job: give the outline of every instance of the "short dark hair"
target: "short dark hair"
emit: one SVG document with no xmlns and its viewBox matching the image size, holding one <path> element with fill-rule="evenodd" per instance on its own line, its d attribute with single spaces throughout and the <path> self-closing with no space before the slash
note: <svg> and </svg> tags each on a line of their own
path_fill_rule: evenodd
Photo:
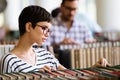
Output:
<svg viewBox="0 0 120 80">
<path fill-rule="evenodd" d="M 61 4 L 63 5 L 65 2 L 66 1 L 77 1 L 75 0 L 62 0 Z"/>
<path fill-rule="evenodd" d="M 19 17 L 19 22 L 18 20 L 19 24 L 19 28 L 20 36 L 24 34 L 25 32 L 25 25 L 27 22 L 31 22 L 32 23 L 32 27 L 35 28 L 36 24 L 36 23 L 42 21 L 40 22 L 45 21 L 50 22 L 51 21 L 51 17 L 50 13 L 43 8 L 39 6 L 35 5 L 30 5 L 32 6 L 28 6 L 23 9 Z"/>
</svg>

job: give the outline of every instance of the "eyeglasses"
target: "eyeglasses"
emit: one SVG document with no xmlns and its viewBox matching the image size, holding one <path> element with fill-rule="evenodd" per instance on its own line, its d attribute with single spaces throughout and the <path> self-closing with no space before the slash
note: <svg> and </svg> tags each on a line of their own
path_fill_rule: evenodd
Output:
<svg viewBox="0 0 120 80">
<path fill-rule="evenodd" d="M 44 36 L 45 35 L 47 34 L 51 34 L 51 33 L 50 29 L 46 26 L 36 25 L 36 26 L 40 27 L 43 31 Z"/>
</svg>

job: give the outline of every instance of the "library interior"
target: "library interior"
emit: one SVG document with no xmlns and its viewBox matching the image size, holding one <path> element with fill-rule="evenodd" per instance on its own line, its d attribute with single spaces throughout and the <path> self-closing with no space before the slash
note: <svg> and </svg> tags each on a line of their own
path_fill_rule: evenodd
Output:
<svg viewBox="0 0 120 80">
<path fill-rule="evenodd" d="M 58 80 L 115 80 L 120 80 L 120 21 L 120 0 L 0 0 L 0 80 Z M 29 10 L 24 17 L 24 11 L 31 6 L 31 15 Z M 25 27 L 25 30 L 21 28 L 24 31 L 20 31 L 20 27 Z M 30 56 L 35 60 L 31 60 L 26 55 Z M 51 24 L 49 29 L 48 25 L 49 22 Z M 23 42 L 28 42 L 22 46 Z M 54 65 L 57 69 L 52 69 Z M 24 18 L 22 21 L 22 13 Z M 28 50 L 29 45 L 33 45 L 31 46 Z M 43 8 L 39 10 L 37 10 L 38 8 Z M 36 11 L 37 12 L 32 12 L 32 10 Z M 27 19 L 31 19 L 28 22 Z M 18 59 L 15 62 L 15 58 Z M 7 62 L 9 63 L 4 63 Z"/>
</svg>

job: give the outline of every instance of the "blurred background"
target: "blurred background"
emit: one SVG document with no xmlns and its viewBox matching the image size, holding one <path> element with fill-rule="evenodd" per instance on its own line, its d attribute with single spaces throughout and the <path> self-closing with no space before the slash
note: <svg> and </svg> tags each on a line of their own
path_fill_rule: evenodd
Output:
<svg viewBox="0 0 120 80">
<path fill-rule="evenodd" d="M 120 30 L 120 0 L 80 0 L 79 3 L 78 13 L 79 12 L 80 12 L 88 14 L 91 18 L 93 20 L 97 22 L 102 28 L 105 33 L 106 31 L 106 34 L 103 34 L 113 40 L 119 40 L 120 38 L 119 34 Z M 0 0 L 0 40 L 6 40 L 10 41 L 13 40 L 17 40 L 19 38 L 18 27 L 18 17 L 20 13 L 23 8 L 29 5 L 39 5 L 45 8 L 46 9 L 51 13 L 52 10 L 60 6 L 61 0 Z M 108 34 L 109 33 L 111 34 Z"/>
</svg>

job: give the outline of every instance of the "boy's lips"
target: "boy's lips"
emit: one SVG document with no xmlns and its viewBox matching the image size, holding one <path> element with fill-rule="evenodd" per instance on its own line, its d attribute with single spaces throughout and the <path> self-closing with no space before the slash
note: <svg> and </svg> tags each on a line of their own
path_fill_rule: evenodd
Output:
<svg viewBox="0 0 120 80">
<path fill-rule="evenodd" d="M 46 40 L 46 38 L 42 38 L 42 41 L 45 42 Z"/>
</svg>

